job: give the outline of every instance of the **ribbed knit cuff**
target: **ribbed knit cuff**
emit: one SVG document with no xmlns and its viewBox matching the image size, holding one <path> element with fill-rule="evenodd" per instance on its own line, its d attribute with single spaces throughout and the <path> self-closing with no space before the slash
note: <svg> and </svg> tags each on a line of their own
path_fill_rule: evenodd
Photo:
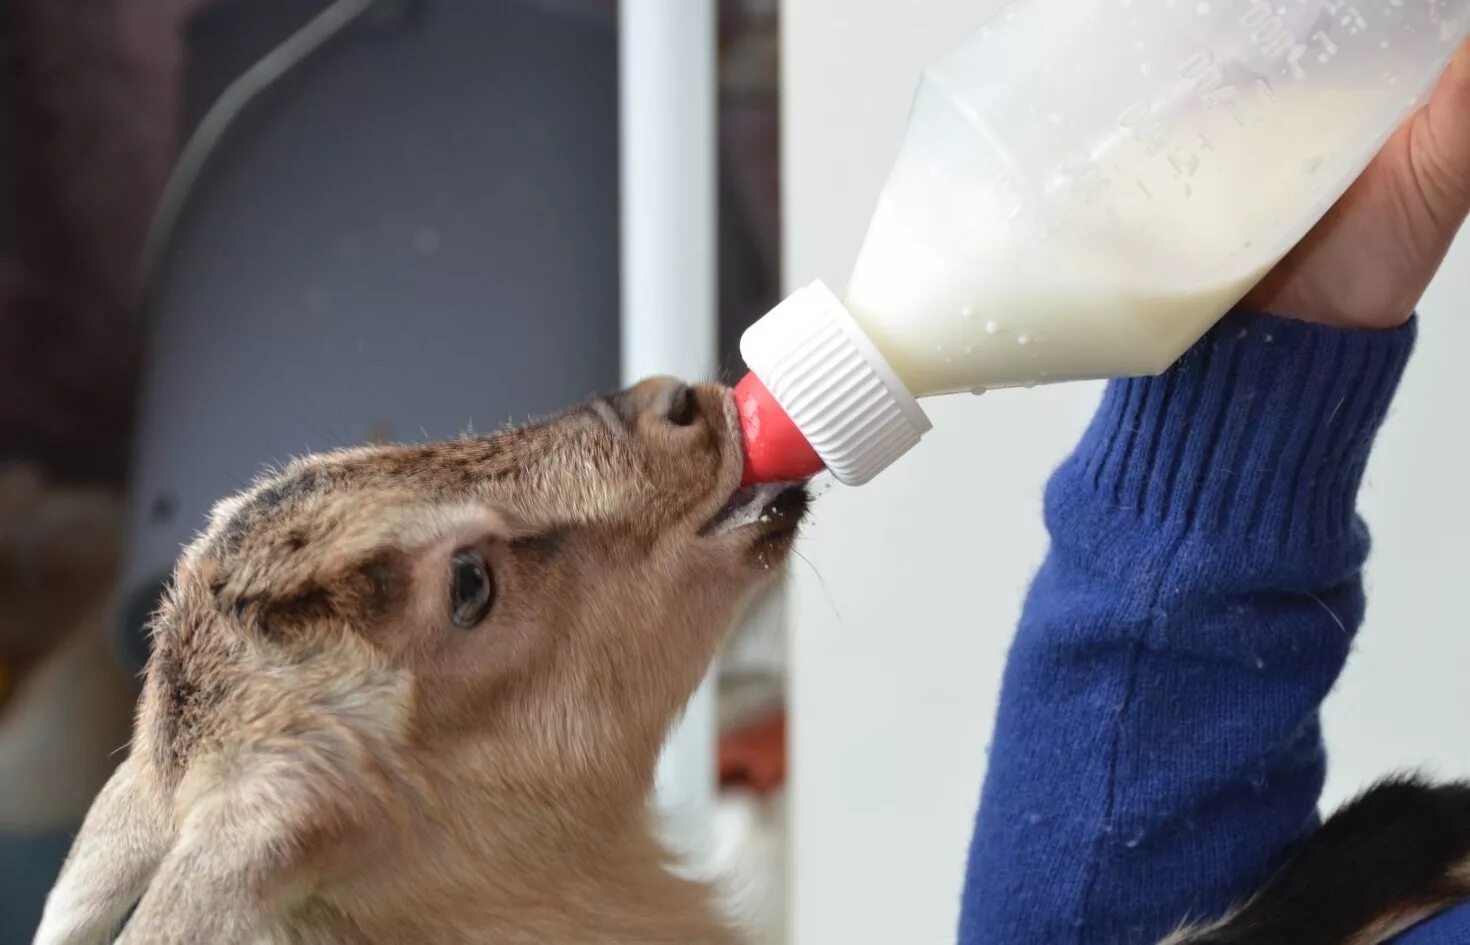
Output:
<svg viewBox="0 0 1470 945">
<path fill-rule="evenodd" d="M 1338 541 L 1354 526 L 1356 497 L 1369 453 L 1413 347 L 1417 325 L 1382 333 L 1338 329 L 1239 311 L 1228 316 L 1169 371 L 1160 376 L 1111 382 L 1099 411 L 1076 453 L 1052 483 L 1050 514 L 1108 514 L 1116 525 L 1136 516 L 1149 522 L 1155 531 L 1227 530 L 1253 542 L 1302 549 Z"/>
</svg>

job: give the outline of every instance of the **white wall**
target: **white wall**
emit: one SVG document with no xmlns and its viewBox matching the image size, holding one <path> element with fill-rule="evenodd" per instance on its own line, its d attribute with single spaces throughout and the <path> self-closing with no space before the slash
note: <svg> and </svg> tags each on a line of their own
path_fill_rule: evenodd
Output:
<svg viewBox="0 0 1470 945">
<path fill-rule="evenodd" d="M 1090 416 L 1099 388 L 1080 385 L 947 399 L 929 404 L 936 428 L 921 448 L 861 491 L 834 487 L 821 496 L 792 584 L 790 619 L 793 667 L 793 945 L 939 945 L 953 940 L 963 866 L 1005 652 L 1027 582 L 1045 548 L 1039 510 L 1042 484 Z M 1469 394 L 1459 382 L 1470 331 L 1470 243 L 1463 240 L 1426 303 L 1425 339 L 1371 471 L 1366 510 L 1377 530 L 1370 625 L 1328 719 L 1335 765 L 1330 793 L 1333 802 L 1388 768 L 1429 762 L 1441 773 L 1470 774 L 1470 584 L 1470 552 L 1462 544 L 1470 513 L 1461 485 L 1470 455 Z M 850 271 L 876 194 L 895 151 L 919 69 L 1001 4 L 993 0 L 785 0 L 783 5 L 786 276 L 790 288 L 819 277 L 840 286 Z"/>
</svg>

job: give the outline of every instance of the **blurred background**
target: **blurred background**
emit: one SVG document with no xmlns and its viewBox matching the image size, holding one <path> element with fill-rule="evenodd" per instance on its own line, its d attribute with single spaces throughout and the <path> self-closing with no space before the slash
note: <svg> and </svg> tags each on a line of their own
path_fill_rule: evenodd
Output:
<svg viewBox="0 0 1470 945">
<path fill-rule="evenodd" d="M 787 291 L 813 278 L 844 282 L 897 145 L 918 71 L 1002 5 L 993 0 L 516 0 L 0 0 L 0 945 L 28 942 L 44 895 L 90 799 L 125 749 L 147 617 L 175 555 L 215 500 L 287 456 L 349 443 L 444 436 L 545 412 L 648 372 L 737 378 L 739 332 Z M 732 912 L 760 945 L 938 945 L 952 941 L 963 863 L 1003 658 L 1026 585 L 1043 551 L 1040 487 L 1090 415 L 1098 388 L 1075 386 L 939 400 L 927 444 L 864 490 L 826 490 L 790 578 L 746 621 L 672 747 L 661 780 L 672 835 L 699 870 L 723 882 Z M 1460 539 L 1470 525 L 1470 503 L 1455 503 L 1470 447 L 1447 438 L 1464 404 L 1458 355 L 1470 341 L 1470 245 L 1462 239 L 1424 305 L 1424 340 L 1371 471 L 1366 504 L 1377 538 L 1368 629 L 1329 714 L 1333 803 L 1388 769 L 1429 764 L 1440 774 L 1470 774 L 1467 604 Z"/>
<path fill-rule="evenodd" d="M 29 941 L 44 896 L 89 801 L 124 751 L 146 643 L 144 624 L 175 557 L 216 499 L 241 487 L 263 466 L 303 452 L 365 441 L 411 440 L 493 428 L 619 387 L 629 373 L 734 374 L 738 330 L 777 300 L 779 255 L 775 0 L 645 5 L 633 28 L 642 114 L 670 122 L 644 131 L 629 168 L 653 183 L 624 197 L 619 15 L 612 0 L 5 0 L 0 5 L 0 945 Z M 751 620 L 665 767 L 672 834 L 710 871 L 728 873 L 746 857 L 774 859 L 736 887 L 753 932 L 780 928 L 780 845 L 769 842 L 784 785 L 781 648 L 768 620 Z M 666 54 L 679 86 L 647 68 Z M 679 253 L 657 258 L 670 234 L 681 239 Z M 624 320 L 624 297 L 648 317 Z M 639 289 L 638 271 L 652 271 L 651 292 Z M 666 329 L 673 306 L 685 325 Z"/>
</svg>

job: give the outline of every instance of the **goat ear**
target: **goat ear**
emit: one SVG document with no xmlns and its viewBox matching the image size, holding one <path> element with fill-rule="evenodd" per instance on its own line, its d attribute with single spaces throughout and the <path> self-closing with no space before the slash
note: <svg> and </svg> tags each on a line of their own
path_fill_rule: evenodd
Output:
<svg viewBox="0 0 1470 945">
<path fill-rule="evenodd" d="M 217 945 L 244 945 L 257 941 L 272 919 L 273 904 L 262 897 L 261 889 L 288 885 L 284 868 L 270 860 L 263 843 L 234 847 L 230 829 L 213 823 L 209 818 L 189 818 L 178 844 L 167 853 L 116 945 L 191 945 L 205 941 Z"/>
<path fill-rule="evenodd" d="M 138 760 L 130 757 L 116 770 L 93 803 L 46 904 L 34 945 L 90 945 L 104 941 L 143 893 L 163 857 L 172 831 L 164 798 Z"/>
<path fill-rule="evenodd" d="M 342 850 L 363 834 L 361 820 L 353 817 L 345 798 L 333 794 L 324 767 L 313 767 L 313 757 L 300 754 L 284 765 L 280 756 L 243 762 L 239 770 L 195 794 L 186 811 L 180 813 L 174 839 L 116 945 L 246 945 L 258 940 L 311 889 L 310 877 L 318 877 L 344 856 Z"/>
</svg>

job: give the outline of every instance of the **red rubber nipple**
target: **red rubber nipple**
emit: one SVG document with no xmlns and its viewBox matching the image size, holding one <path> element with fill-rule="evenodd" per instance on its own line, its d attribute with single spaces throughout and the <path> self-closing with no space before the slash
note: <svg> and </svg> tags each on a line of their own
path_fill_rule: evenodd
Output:
<svg viewBox="0 0 1470 945">
<path fill-rule="evenodd" d="M 733 390 L 744 442 L 744 473 L 742 485 L 806 480 L 822 470 L 825 465 L 799 430 L 760 380 L 753 374 L 747 374 Z"/>
</svg>

